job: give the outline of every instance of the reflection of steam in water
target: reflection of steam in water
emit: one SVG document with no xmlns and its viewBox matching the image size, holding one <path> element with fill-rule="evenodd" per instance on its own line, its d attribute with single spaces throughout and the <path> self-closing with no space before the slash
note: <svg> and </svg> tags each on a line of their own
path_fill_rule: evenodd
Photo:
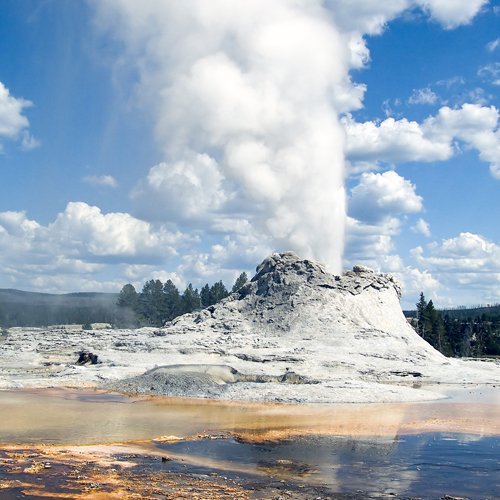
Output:
<svg viewBox="0 0 500 500">
<path fill-rule="evenodd" d="M 340 493 L 352 493 L 360 490 L 369 494 L 377 494 L 439 498 L 447 494 L 459 497 L 480 498 L 491 497 L 496 490 L 499 479 L 498 460 L 500 449 L 500 438 L 491 437 L 474 440 L 462 439 L 466 435 L 429 433 L 391 437 L 385 436 L 304 436 L 281 442 L 253 442 L 234 439 L 229 435 L 224 439 L 185 440 L 157 445 L 162 452 L 174 457 L 189 457 L 190 463 L 199 466 L 198 472 L 207 472 L 207 467 L 215 467 L 221 473 L 226 474 L 230 471 L 272 478 L 304 484 L 323 484 Z"/>
<path fill-rule="evenodd" d="M 241 440 L 256 442 L 279 441 L 305 435 L 372 436 L 386 436 L 393 439 L 398 435 L 426 432 L 449 432 L 487 435 L 491 434 L 500 435 L 500 413 L 497 405 L 476 402 L 472 404 L 465 402 L 442 402 L 402 404 L 286 405 L 258 403 L 234 403 L 200 400 L 186 400 L 171 398 L 129 398 L 119 395 L 102 394 L 95 391 L 58 390 L 0 391 L 0 442 L 68 444 L 83 444 L 151 439 L 164 435 L 189 436 L 207 430 L 231 431 Z"/>
<path fill-rule="evenodd" d="M 480 498 L 491 497 L 499 481 L 498 458 L 500 454 L 500 438 L 488 437 L 488 433 L 500 434 L 500 413 L 497 406 L 482 402 L 354 405 L 297 406 L 270 404 L 234 404 L 191 400 L 126 398 L 121 396 L 81 391 L 38 391 L 34 393 L 0 391 L 0 442 L 103 442 L 153 438 L 163 435 L 194 436 L 170 442 L 160 440 L 136 445 L 153 454 L 170 456 L 196 473 L 206 474 L 215 471 L 225 476 L 229 474 L 261 478 L 265 477 L 311 485 L 323 483 L 340 492 L 364 491 L 385 494 L 412 495 L 438 498 L 448 494 L 460 497 Z M 197 434 L 208 429 L 215 431 Z"/>
</svg>

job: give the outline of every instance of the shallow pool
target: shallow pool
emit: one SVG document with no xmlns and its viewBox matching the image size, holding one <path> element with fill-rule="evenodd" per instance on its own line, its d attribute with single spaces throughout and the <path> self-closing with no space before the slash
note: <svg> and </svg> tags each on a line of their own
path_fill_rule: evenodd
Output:
<svg viewBox="0 0 500 500">
<path fill-rule="evenodd" d="M 454 388 L 452 399 L 426 403 L 391 404 L 295 405 L 235 403 L 165 398 L 132 397 L 89 390 L 42 389 L 38 390 L 0 391 L 0 443 L 73 445 L 147 440 L 142 446 L 147 453 L 172 456 L 172 462 L 154 461 L 152 468 L 183 467 L 191 473 L 207 474 L 214 471 L 236 477 L 266 477 L 296 484 L 324 484 L 332 491 L 356 494 L 429 498 L 439 498 L 448 495 L 473 499 L 500 498 L 500 388 Z M 194 437 L 173 442 L 151 442 L 155 437 L 171 436 Z M 218 431 L 224 439 L 212 439 Z"/>
</svg>

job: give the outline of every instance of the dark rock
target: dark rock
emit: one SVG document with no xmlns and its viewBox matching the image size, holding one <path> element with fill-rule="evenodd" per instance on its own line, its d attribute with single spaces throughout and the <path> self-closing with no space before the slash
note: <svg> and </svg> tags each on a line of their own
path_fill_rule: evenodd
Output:
<svg viewBox="0 0 500 500">
<path fill-rule="evenodd" d="M 87 352 L 83 351 L 79 353 L 79 357 L 76 363 L 78 365 L 87 365 L 91 364 L 93 365 L 98 364 L 98 356 L 90 352 Z"/>
</svg>

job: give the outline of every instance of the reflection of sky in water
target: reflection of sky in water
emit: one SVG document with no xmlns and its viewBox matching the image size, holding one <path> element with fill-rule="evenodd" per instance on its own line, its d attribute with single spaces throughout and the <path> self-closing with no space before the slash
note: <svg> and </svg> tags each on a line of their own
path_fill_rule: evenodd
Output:
<svg viewBox="0 0 500 500">
<path fill-rule="evenodd" d="M 431 433 L 400 437 L 395 439 L 378 438 L 318 436 L 298 438 L 281 444 L 271 443 L 258 444 L 239 443 L 232 439 L 191 441 L 157 445 L 163 452 L 175 455 L 189 455 L 202 473 L 203 467 L 220 468 L 226 475 L 231 468 L 240 475 L 242 470 L 252 473 L 261 473 L 280 479 L 327 484 L 334 490 L 340 492 L 354 492 L 361 490 L 366 493 L 395 494 L 402 496 L 417 496 L 421 498 L 439 498 L 449 495 L 473 499 L 499 498 L 500 488 L 500 438 L 471 436 L 448 433 L 444 434 Z"/>
<path fill-rule="evenodd" d="M 499 399 L 500 389 L 475 390 L 482 399 L 469 402 L 465 399 L 471 391 L 463 390 L 459 400 L 442 400 L 438 402 L 358 405 L 298 405 L 238 404 L 198 400 L 152 399 L 131 398 L 88 391 L 41 390 L 35 391 L 0 391 L 0 443 L 27 443 L 82 444 L 150 439 L 165 435 L 188 436 L 207 430 L 234 431 L 244 439 L 281 439 L 301 435 L 385 436 L 393 438 L 399 434 L 415 434 L 425 432 L 450 432 L 483 435 L 500 435 L 500 405 L 490 403 Z"/>
<path fill-rule="evenodd" d="M 0 391 L 0 443 L 89 443 L 149 439 L 164 435 L 189 436 L 206 430 L 231 431 L 238 439 L 199 440 L 157 445 L 158 453 L 182 457 L 191 468 L 202 470 L 214 469 L 226 475 L 254 474 L 315 484 L 326 483 L 339 492 L 395 493 L 406 497 L 437 498 L 449 495 L 473 499 L 500 498 L 500 436 L 500 422 L 500 389 L 453 389 L 455 399 L 429 403 L 373 405 L 319 405 L 315 406 L 253 405 L 159 399 L 145 400 L 87 392 L 43 391 L 32 393 L 20 391 Z M 278 444 L 272 440 L 284 439 Z"/>
</svg>

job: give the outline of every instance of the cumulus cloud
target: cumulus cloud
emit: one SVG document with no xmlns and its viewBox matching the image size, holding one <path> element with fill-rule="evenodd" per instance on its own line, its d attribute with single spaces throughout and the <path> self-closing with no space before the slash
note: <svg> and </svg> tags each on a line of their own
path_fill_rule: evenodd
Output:
<svg viewBox="0 0 500 500">
<path fill-rule="evenodd" d="M 25 107 L 30 107 L 32 103 L 21 98 L 15 98 L 11 96 L 9 91 L 0 81 L 0 136 L 12 139 L 17 137 L 22 130 L 29 126 L 29 123 L 26 117 L 22 115 L 22 112 Z"/>
<path fill-rule="evenodd" d="M 452 156 L 453 150 L 451 142 L 436 140 L 426 136 L 421 125 L 414 121 L 409 121 L 405 118 L 398 120 L 389 118 L 379 123 L 372 121 L 357 123 L 349 113 L 342 120 L 347 136 L 346 153 L 347 157 L 351 162 L 356 163 L 360 161 L 367 162 L 383 161 L 389 163 L 401 163 L 411 161 L 430 161 L 445 160 Z"/>
<path fill-rule="evenodd" d="M 451 2 L 447 0 L 393 0 L 389 2 L 377 3 L 370 0 L 325 0 L 326 5 L 336 14 L 339 25 L 350 31 L 356 31 L 366 34 L 373 35 L 381 33 L 388 22 L 404 13 L 418 9 L 422 11 L 432 19 L 449 29 L 465 24 L 469 24 L 472 20 L 488 2 L 488 0 L 455 0 Z"/>
<path fill-rule="evenodd" d="M 0 138 L 4 138 L 14 140 L 18 139 L 22 134 L 22 148 L 26 150 L 32 149 L 40 145 L 40 142 L 33 138 L 26 130 L 29 126 L 29 121 L 22 113 L 25 108 L 32 106 L 31 102 L 20 98 L 16 98 L 12 96 L 7 88 L 0 81 Z M 0 142 L 0 151 L 3 145 Z"/>
<path fill-rule="evenodd" d="M 461 25 L 469 24 L 474 17 L 480 12 L 483 7 L 487 5 L 489 0 L 426 0 L 417 2 L 424 10 L 429 13 L 431 18 L 443 25 L 446 29 L 451 29 Z"/>
<path fill-rule="evenodd" d="M 429 223 L 428 223 L 424 220 L 421 218 L 417 221 L 416 225 L 411 228 L 415 233 L 419 233 L 423 234 L 427 237 L 431 237 L 430 227 Z"/>
<path fill-rule="evenodd" d="M 427 252 L 420 246 L 413 249 L 411 253 L 418 268 L 423 269 L 433 274 L 444 285 L 454 290 L 460 290 L 470 295 L 465 297 L 466 303 L 471 303 L 471 295 L 477 301 L 498 301 L 500 297 L 500 246 L 480 235 L 465 232 L 456 237 L 444 240 L 439 244 L 428 245 Z"/>
<path fill-rule="evenodd" d="M 118 187 L 117 181 L 110 175 L 100 175 L 102 176 L 95 175 L 90 176 L 85 176 L 82 181 L 96 187 L 107 187 L 114 188 Z"/>
<path fill-rule="evenodd" d="M 359 184 L 352 189 L 348 207 L 348 214 L 359 221 L 374 225 L 394 215 L 399 215 L 405 213 L 415 213 L 421 211 L 423 207 L 422 202 L 422 198 L 415 193 L 415 186 L 409 181 L 405 179 L 393 171 L 388 171 L 384 173 L 366 173 L 362 174 Z"/>
<path fill-rule="evenodd" d="M 398 216 L 420 212 L 423 208 L 423 199 L 415 193 L 416 188 L 412 183 L 392 171 L 381 173 L 364 173 L 360 178 L 358 185 L 351 190 L 351 195 L 348 199 L 348 217 L 346 227 L 346 242 L 345 261 L 348 266 L 361 263 L 375 269 L 393 272 L 401 272 L 404 268 L 403 261 L 395 252 L 395 247 L 392 237 L 401 233 L 403 222 Z"/>
<path fill-rule="evenodd" d="M 127 266 L 136 263 L 155 265 L 168 262 L 177 255 L 177 248 L 190 239 L 178 232 L 172 232 L 161 226 L 155 228 L 149 223 L 123 213 L 101 213 L 100 209 L 81 202 L 73 202 L 68 204 L 64 212 L 59 214 L 53 223 L 44 226 L 33 220 L 28 219 L 24 212 L 0 212 L 0 273 L 10 281 L 24 283 L 30 288 L 37 284 L 53 282 L 51 278 L 40 278 L 58 274 L 65 277 L 77 275 L 80 281 L 92 279 L 96 274 L 105 272 L 109 264 Z"/>
<path fill-rule="evenodd" d="M 413 161 L 434 161 L 445 160 L 460 152 L 453 143 L 457 139 L 464 142 L 465 146 L 478 150 L 480 160 L 490 163 L 491 174 L 499 179 L 500 151 L 500 134 L 498 130 L 499 112 L 494 106 L 484 107 L 478 104 L 466 104 L 455 110 L 446 106 L 441 108 L 436 116 L 431 116 L 421 124 L 404 119 L 396 120 L 389 118 L 380 123 L 372 121 L 357 124 L 350 114 L 342 119 L 347 135 L 346 151 L 348 159 L 355 164 L 360 161 L 369 162 L 384 161 L 392 164 Z"/>
</svg>

